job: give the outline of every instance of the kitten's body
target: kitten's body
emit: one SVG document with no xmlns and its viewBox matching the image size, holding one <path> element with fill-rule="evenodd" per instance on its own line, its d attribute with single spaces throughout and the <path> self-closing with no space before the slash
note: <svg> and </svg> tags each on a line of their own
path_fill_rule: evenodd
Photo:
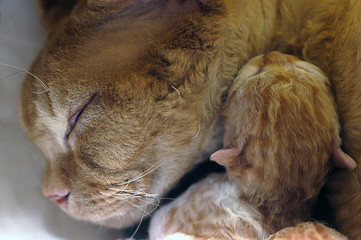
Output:
<svg viewBox="0 0 361 240">
<path fill-rule="evenodd" d="M 359 49 L 361 43 L 360 2 L 351 0 L 314 1 L 310 0 L 243 0 L 132 1 L 78 0 L 66 6 L 76 5 L 72 10 L 56 11 L 49 5 L 44 14 L 48 31 L 48 42 L 31 69 L 48 87 L 49 91 L 39 95 L 31 92 L 43 92 L 44 88 L 30 77 L 24 82 L 21 107 L 23 123 L 33 141 L 42 149 L 48 161 L 43 190 L 44 194 L 55 201 L 66 202 L 67 210 L 73 216 L 109 226 L 123 227 L 140 219 L 147 201 L 157 202 L 146 197 L 130 199 L 131 203 L 127 203 L 122 191 L 111 190 L 118 184 L 134 192 L 163 195 L 187 171 L 192 167 L 199 154 L 216 150 L 218 143 L 212 136 L 217 128 L 217 119 L 227 90 L 241 66 L 250 58 L 261 53 L 277 50 L 295 55 L 314 63 L 330 76 L 334 89 L 342 123 L 344 148 L 358 163 L 361 150 L 360 115 L 361 74 Z M 332 200 L 337 213 L 337 221 L 345 232 L 354 238 L 361 236 L 359 225 L 361 217 L 360 205 L 361 199 L 361 167 L 359 163 L 354 173 L 340 172 L 333 179 L 331 190 L 336 190 Z M 135 177 L 159 163 L 164 164 L 141 179 Z M 73 119 L 85 104 L 87 106 L 78 119 Z M 138 180 L 127 185 L 129 178 Z M 52 1 L 39 1 L 44 4 Z"/>
<path fill-rule="evenodd" d="M 264 216 L 248 202 L 243 200 L 239 200 L 235 201 L 240 193 L 238 184 L 230 181 L 225 174 L 215 174 L 194 185 L 184 194 L 174 202 L 161 208 L 152 220 L 150 231 L 150 240 L 233 240 L 258 239 L 281 240 L 347 240 L 347 237 L 319 223 L 302 223 L 292 227 L 285 228 L 270 236 L 271 231 L 263 226 Z"/>
<path fill-rule="evenodd" d="M 263 239 L 281 229 L 310 219 L 313 204 L 326 180 L 330 166 L 329 162 L 334 142 L 339 142 L 339 126 L 334 99 L 327 77 L 316 67 L 291 56 L 281 54 L 276 51 L 254 58 L 241 69 L 230 89 L 229 98 L 223 113 L 225 117 L 225 130 L 224 143 L 226 148 L 213 154 L 210 158 L 227 167 L 228 177 L 221 175 L 212 176 L 194 186 L 172 204 L 163 208 L 153 217 L 150 232 L 151 239 L 167 239 L 167 235 L 182 233 L 204 239 Z"/>
<path fill-rule="evenodd" d="M 187 236 L 189 240 L 193 239 L 202 240 L 210 239 L 214 240 L 219 239 L 229 240 L 238 239 L 264 239 L 272 233 L 262 225 L 263 217 L 260 211 L 243 199 L 238 200 L 241 186 L 234 181 L 230 181 L 225 174 L 215 174 L 209 176 L 202 181 L 192 186 L 182 195 L 170 204 L 162 207 L 152 219 L 149 230 L 151 240 L 178 239 L 183 239 L 177 237 L 182 235 Z"/>
</svg>

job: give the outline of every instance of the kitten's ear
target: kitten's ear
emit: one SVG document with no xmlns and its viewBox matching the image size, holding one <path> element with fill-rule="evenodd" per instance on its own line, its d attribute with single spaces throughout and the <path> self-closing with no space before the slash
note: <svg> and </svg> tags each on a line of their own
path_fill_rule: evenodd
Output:
<svg viewBox="0 0 361 240">
<path fill-rule="evenodd" d="M 210 158 L 211 160 L 216 162 L 221 165 L 228 167 L 232 165 L 236 162 L 238 156 L 241 154 L 245 147 L 246 143 L 246 141 L 242 141 L 238 146 L 235 146 L 230 148 L 226 148 L 219 150 L 212 154 Z"/>
<path fill-rule="evenodd" d="M 354 159 L 352 158 L 341 149 L 341 141 L 339 140 L 335 140 L 333 146 L 332 156 L 333 162 L 336 167 L 342 168 L 346 168 L 350 170 L 353 170 L 357 165 Z"/>
</svg>

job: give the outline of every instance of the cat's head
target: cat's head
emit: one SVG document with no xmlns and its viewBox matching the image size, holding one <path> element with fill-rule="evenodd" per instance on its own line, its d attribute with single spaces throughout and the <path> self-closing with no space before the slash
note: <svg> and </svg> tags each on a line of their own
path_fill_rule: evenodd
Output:
<svg viewBox="0 0 361 240">
<path fill-rule="evenodd" d="M 339 134 L 340 128 L 336 107 L 329 80 L 325 74 L 316 66 L 292 56 L 274 52 L 252 58 L 240 71 L 231 88 L 224 113 L 225 121 L 225 136 L 224 141 L 225 149 L 220 150 L 212 155 L 212 159 L 228 167 L 229 174 L 237 178 L 242 179 L 242 183 L 248 186 L 248 191 L 267 189 L 278 198 L 283 196 L 292 197 L 296 200 L 314 198 L 326 180 L 326 177 L 331 165 L 329 159 L 333 155 L 335 165 L 352 169 L 356 163 L 340 149 L 341 142 Z"/>
<path fill-rule="evenodd" d="M 200 152 L 208 137 L 207 132 L 213 120 L 211 108 L 205 116 L 203 109 L 203 99 L 208 92 L 204 70 L 207 64 L 206 53 L 212 51 L 215 34 L 195 27 L 212 25 L 212 11 L 201 12 L 199 1 L 141 1 L 124 6 L 116 1 L 78 1 L 73 10 L 57 24 L 57 30 L 51 31 L 46 45 L 32 66 L 31 71 L 36 77 L 28 76 L 23 84 L 21 99 L 21 116 L 23 124 L 30 138 L 44 153 L 47 164 L 43 182 L 43 194 L 60 205 L 62 209 L 74 217 L 113 227 L 124 227 L 133 223 L 156 207 L 162 194 L 170 188 L 194 163 L 196 153 Z"/>
</svg>

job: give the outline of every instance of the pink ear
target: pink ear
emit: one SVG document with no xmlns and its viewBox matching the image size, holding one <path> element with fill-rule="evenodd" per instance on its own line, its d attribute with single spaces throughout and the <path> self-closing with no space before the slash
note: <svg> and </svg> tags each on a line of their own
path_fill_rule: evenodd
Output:
<svg viewBox="0 0 361 240">
<path fill-rule="evenodd" d="M 339 144 L 335 143 L 333 147 L 333 150 L 332 155 L 333 161 L 336 167 L 342 168 L 346 168 L 350 170 L 354 169 L 357 165 L 353 158 L 352 158 L 344 152 L 342 150 Z"/>
<path fill-rule="evenodd" d="M 226 166 L 231 166 L 235 162 L 237 158 L 242 152 L 246 144 L 246 143 L 244 140 L 238 147 L 226 148 L 219 150 L 212 154 L 210 158 L 213 161 L 215 161 L 221 165 Z"/>
<path fill-rule="evenodd" d="M 213 161 L 215 161 L 221 165 L 228 166 L 232 165 L 236 158 L 236 157 L 242 152 L 237 149 L 239 148 L 234 147 L 233 148 L 223 149 L 217 151 L 211 155 L 210 159 Z"/>
</svg>

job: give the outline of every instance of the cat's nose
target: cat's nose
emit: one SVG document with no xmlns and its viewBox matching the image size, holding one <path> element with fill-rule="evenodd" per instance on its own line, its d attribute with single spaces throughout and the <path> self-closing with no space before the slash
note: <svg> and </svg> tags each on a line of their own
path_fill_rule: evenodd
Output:
<svg viewBox="0 0 361 240">
<path fill-rule="evenodd" d="M 263 60 L 265 64 L 284 64 L 290 62 L 292 62 L 292 58 L 289 56 L 276 51 L 272 51 L 264 55 Z"/>
<path fill-rule="evenodd" d="M 60 192 L 49 195 L 46 197 L 53 202 L 58 204 L 60 206 L 66 208 L 68 207 L 68 204 L 69 192 Z"/>
<path fill-rule="evenodd" d="M 58 204 L 60 206 L 66 208 L 68 207 L 68 203 L 70 190 L 69 186 L 67 182 L 66 176 L 59 171 L 52 169 L 48 164 L 46 169 L 43 181 L 42 190 L 43 195 L 53 202 Z"/>
</svg>

